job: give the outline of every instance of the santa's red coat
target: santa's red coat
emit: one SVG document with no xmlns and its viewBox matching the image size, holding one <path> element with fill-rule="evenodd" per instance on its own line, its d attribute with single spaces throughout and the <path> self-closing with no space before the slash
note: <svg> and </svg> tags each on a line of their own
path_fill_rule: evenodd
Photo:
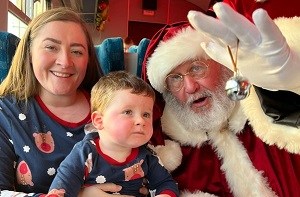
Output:
<svg viewBox="0 0 300 197">
<path fill-rule="evenodd" d="M 274 145 L 270 146 L 261 141 L 252 131 L 251 127 L 247 124 L 244 129 L 243 132 L 237 135 L 247 152 L 254 167 L 263 174 L 273 191 L 279 196 L 286 197 L 296 197 L 300 196 L 300 154 L 289 154 L 286 150 L 280 149 Z M 205 143 L 199 148 L 188 146 L 181 146 L 182 158 L 180 165 L 171 174 L 178 183 L 180 191 L 189 190 L 185 195 L 190 196 L 189 192 L 198 194 L 196 196 L 204 195 L 204 193 L 208 193 L 224 197 L 233 195 L 224 173 L 221 169 L 222 161 L 217 155 L 213 147 L 209 143 Z M 157 139 L 153 139 L 156 145 L 160 144 L 161 146 L 162 139 L 169 139 L 164 134 L 158 135 L 159 130 L 155 130 Z M 244 172 L 244 176 L 245 180 L 239 184 L 251 184 L 251 177 L 248 178 L 247 172 Z M 238 169 L 239 171 L 239 163 L 231 167 Z M 166 157 L 171 157 L 177 152 L 173 152 L 172 154 Z M 236 157 L 234 153 L 230 157 Z M 265 196 L 262 192 L 259 196 Z"/>
<path fill-rule="evenodd" d="M 214 195 L 219 196 L 261 196 L 300 197 L 300 129 L 284 125 L 274 124 L 272 119 L 264 114 L 257 96 L 254 89 L 251 89 L 251 93 L 249 97 L 241 102 L 241 105 L 236 107 L 235 111 L 230 119 L 227 126 L 223 126 L 207 135 L 200 130 L 197 132 L 188 132 L 173 115 L 171 110 L 166 106 L 162 109 L 155 108 L 154 113 L 154 133 L 151 142 L 166 168 L 169 169 L 177 182 L 182 196 L 195 197 Z M 276 18 L 280 16 L 290 17 L 295 16 L 299 16 L 300 12 L 298 1 L 289 1 L 288 4 L 284 1 L 280 0 L 270 0 L 260 3 L 248 0 L 224 0 L 224 2 L 235 2 L 231 4 L 238 12 L 244 15 L 250 20 L 253 11 L 260 7 L 266 9 L 272 18 Z M 291 49 L 292 53 L 300 55 L 300 38 L 299 29 L 300 23 L 296 23 L 292 21 L 288 23 L 277 20 L 276 22 L 286 39 Z M 161 112 L 159 111 L 163 109 L 163 114 L 160 119 Z M 300 88 L 296 93 L 300 94 Z"/>
<path fill-rule="evenodd" d="M 190 132 L 185 129 L 173 114 L 172 110 L 165 105 L 162 117 L 155 120 L 153 137 L 150 141 L 165 167 L 170 171 L 177 182 L 182 193 L 181 196 L 198 197 L 210 194 L 218 196 L 263 196 L 300 197 L 300 131 L 298 128 L 275 124 L 270 117 L 266 116 L 260 106 L 259 100 L 254 89 L 252 87 L 250 96 L 241 102 L 241 105 L 237 105 L 234 113 L 228 121 L 228 125 L 223 126 L 207 135 L 199 129 L 199 132 Z"/>
</svg>

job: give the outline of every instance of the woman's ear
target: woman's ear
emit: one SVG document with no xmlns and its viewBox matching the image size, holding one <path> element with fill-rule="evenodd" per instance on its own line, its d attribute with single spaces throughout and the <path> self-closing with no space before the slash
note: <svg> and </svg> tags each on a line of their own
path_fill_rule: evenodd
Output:
<svg viewBox="0 0 300 197">
<path fill-rule="evenodd" d="M 94 111 L 93 113 L 92 111 L 91 118 L 92 122 L 94 126 L 97 130 L 102 130 L 104 128 L 103 124 L 102 113 L 98 112 L 99 111 Z"/>
</svg>

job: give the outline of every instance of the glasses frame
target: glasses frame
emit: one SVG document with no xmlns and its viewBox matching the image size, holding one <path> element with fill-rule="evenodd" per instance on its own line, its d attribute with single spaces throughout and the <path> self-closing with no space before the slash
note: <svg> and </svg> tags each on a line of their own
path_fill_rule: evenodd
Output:
<svg viewBox="0 0 300 197">
<path fill-rule="evenodd" d="M 165 78 L 164 83 L 165 81 L 164 88 L 167 90 L 171 92 L 178 92 L 183 88 L 184 84 L 184 82 L 183 81 L 185 76 L 190 75 L 192 71 L 189 71 L 184 74 L 180 74 L 178 73 L 174 74 L 172 73 L 167 75 Z M 170 77 L 171 76 L 178 76 L 182 79 L 181 80 L 182 85 L 178 89 L 174 90 L 170 90 L 167 85 L 167 81 L 166 83 L 168 77 Z M 202 61 L 198 60 L 197 61 L 193 61 L 191 64 L 195 63 L 196 62 L 200 62 L 201 64 L 202 65 L 206 67 L 206 71 L 204 75 L 203 76 L 199 78 L 195 78 L 192 76 L 193 79 L 197 80 L 205 78 L 207 75 L 209 66 L 207 65 L 208 64 Z"/>
</svg>

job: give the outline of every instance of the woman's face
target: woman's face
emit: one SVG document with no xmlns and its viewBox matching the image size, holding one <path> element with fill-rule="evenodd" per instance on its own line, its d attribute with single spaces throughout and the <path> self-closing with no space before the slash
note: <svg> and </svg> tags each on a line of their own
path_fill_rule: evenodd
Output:
<svg viewBox="0 0 300 197">
<path fill-rule="evenodd" d="M 52 95 L 70 95 L 76 92 L 77 89 L 85 77 L 88 61 L 88 49 L 86 37 L 80 25 L 73 22 L 54 21 L 48 23 L 43 27 L 42 27 L 37 36 L 33 41 L 31 51 L 31 61 L 34 73 L 41 86 L 41 94 Z"/>
</svg>

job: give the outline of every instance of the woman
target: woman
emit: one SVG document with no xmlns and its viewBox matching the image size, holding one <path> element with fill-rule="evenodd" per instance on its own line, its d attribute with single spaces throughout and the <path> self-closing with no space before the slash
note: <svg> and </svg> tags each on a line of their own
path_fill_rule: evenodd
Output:
<svg viewBox="0 0 300 197">
<path fill-rule="evenodd" d="M 69 153 L 75 143 L 83 139 L 84 135 L 84 125 L 90 122 L 90 105 L 89 101 L 91 88 L 98 80 L 102 73 L 99 68 L 92 41 L 84 22 L 74 11 L 66 8 L 58 8 L 46 11 L 32 20 L 19 44 L 7 77 L 0 85 L 0 184 L 1 196 L 13 196 L 19 194 L 24 195 L 39 196 L 47 192 L 60 163 Z"/>
</svg>

